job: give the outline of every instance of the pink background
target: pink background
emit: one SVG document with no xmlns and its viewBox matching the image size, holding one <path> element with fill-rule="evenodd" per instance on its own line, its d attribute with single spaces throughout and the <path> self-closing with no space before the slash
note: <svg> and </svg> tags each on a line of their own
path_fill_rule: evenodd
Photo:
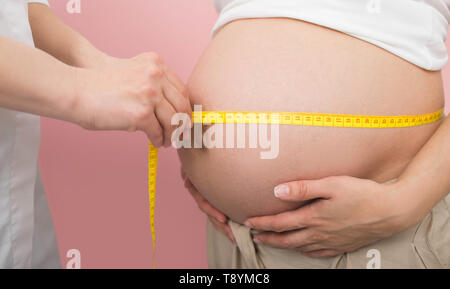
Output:
<svg viewBox="0 0 450 289">
<path fill-rule="evenodd" d="M 142 133 L 106 132 L 89 132 L 67 123 L 43 118 L 40 160 L 40 166 L 56 228 L 62 263 L 67 263 L 66 252 L 73 248 L 81 251 L 82 268 L 152 268 L 152 247 L 149 221 L 147 189 L 147 140 Z M 212 1 L 204 0 L 166 0 L 162 1 L 122 0 L 111 0 L 82 1 L 82 14 L 67 14 L 65 7 L 67 1 L 49 0 L 53 10 L 63 21 L 84 35 L 100 49 L 112 55 L 120 57 L 130 57 L 145 51 L 157 51 L 183 80 L 187 79 L 197 60 L 208 43 L 211 29 L 217 16 Z M 193 200 L 183 186 L 179 176 L 179 163 L 176 153 L 173 149 L 160 150 L 157 185 L 156 226 L 158 239 L 156 261 L 159 268 L 206 268 L 205 218 L 199 211 Z M 450 89 L 450 66 L 443 71 L 447 93 Z M 449 93 L 446 102 L 450 103 Z"/>
</svg>

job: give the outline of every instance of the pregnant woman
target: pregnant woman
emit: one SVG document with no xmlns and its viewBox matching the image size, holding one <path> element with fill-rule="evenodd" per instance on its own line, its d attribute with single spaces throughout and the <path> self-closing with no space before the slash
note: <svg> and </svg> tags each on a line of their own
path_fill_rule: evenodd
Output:
<svg viewBox="0 0 450 289">
<path fill-rule="evenodd" d="M 208 251 L 210 268 L 364 268 L 368 267 L 397 268 L 450 267 L 449 191 L 450 187 L 450 120 L 444 119 L 422 126 L 399 128 L 346 128 L 281 125 L 279 131 L 279 156 L 270 160 L 260 159 L 258 149 L 179 149 L 187 186 L 201 207 L 211 216 L 208 226 Z M 203 110 L 230 111 L 286 111 L 362 115 L 419 115 L 435 112 L 445 106 L 441 70 L 447 62 L 445 43 L 448 22 L 450 18 L 449 2 L 443 0 L 347 1 L 325 0 L 304 1 L 300 0 L 220 0 L 215 2 L 221 13 L 213 32 L 214 37 L 198 63 L 188 83 L 192 104 L 202 104 Z"/>
</svg>

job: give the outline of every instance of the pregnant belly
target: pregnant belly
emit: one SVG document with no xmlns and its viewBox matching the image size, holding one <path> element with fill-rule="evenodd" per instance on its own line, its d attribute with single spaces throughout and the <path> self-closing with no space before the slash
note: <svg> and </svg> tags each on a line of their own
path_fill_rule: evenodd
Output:
<svg viewBox="0 0 450 289">
<path fill-rule="evenodd" d="M 216 34 L 195 68 L 188 83 L 192 104 L 201 104 L 205 110 L 248 111 L 289 111 L 346 114 L 383 115 L 408 115 L 434 112 L 443 106 L 443 95 L 440 72 L 425 71 L 375 46 L 341 33 L 301 21 L 285 19 L 253 19 L 232 22 Z M 247 217 L 279 213 L 302 205 L 283 202 L 273 196 L 273 186 L 283 182 L 305 179 L 314 179 L 335 175 L 348 175 L 383 182 L 398 176 L 413 157 L 440 125 L 436 123 L 412 128 L 385 128 L 381 129 L 279 126 L 279 153 L 275 159 L 260 159 L 260 153 L 263 149 L 245 148 L 219 149 L 179 149 L 179 155 L 185 172 L 199 191 L 208 201 L 235 221 L 242 223 Z"/>
</svg>

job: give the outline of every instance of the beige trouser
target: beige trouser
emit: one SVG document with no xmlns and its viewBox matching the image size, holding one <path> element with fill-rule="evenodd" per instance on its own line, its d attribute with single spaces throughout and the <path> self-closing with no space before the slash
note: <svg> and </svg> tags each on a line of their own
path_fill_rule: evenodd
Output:
<svg viewBox="0 0 450 289">
<path fill-rule="evenodd" d="M 417 225 L 403 232 L 399 233 L 370 245 L 361 248 L 353 252 L 330 258 L 309 258 L 293 250 L 276 248 L 254 243 L 251 236 L 255 231 L 247 227 L 231 221 L 229 223 L 238 245 L 233 244 L 223 235 L 215 229 L 208 220 L 207 227 L 208 264 L 210 268 L 250 268 L 254 269 L 273 268 L 450 268 L 450 194 L 435 206 L 431 212 Z"/>
</svg>

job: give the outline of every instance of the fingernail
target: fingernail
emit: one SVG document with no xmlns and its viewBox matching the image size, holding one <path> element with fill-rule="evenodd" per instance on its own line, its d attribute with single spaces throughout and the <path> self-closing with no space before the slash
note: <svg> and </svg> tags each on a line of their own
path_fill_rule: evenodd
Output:
<svg viewBox="0 0 450 289">
<path fill-rule="evenodd" d="M 216 220 L 221 223 L 225 223 L 227 221 L 225 219 L 218 217 L 216 217 Z"/>
<path fill-rule="evenodd" d="M 253 242 L 258 244 L 262 242 L 257 238 L 255 236 L 253 239 Z"/>
<path fill-rule="evenodd" d="M 246 226 L 250 228 L 253 228 L 253 224 L 249 221 L 247 221 L 243 224 Z"/>
<path fill-rule="evenodd" d="M 274 193 L 275 197 L 279 198 L 282 197 L 288 197 L 290 192 L 290 190 L 289 186 L 285 185 L 279 185 L 274 188 Z"/>
</svg>

